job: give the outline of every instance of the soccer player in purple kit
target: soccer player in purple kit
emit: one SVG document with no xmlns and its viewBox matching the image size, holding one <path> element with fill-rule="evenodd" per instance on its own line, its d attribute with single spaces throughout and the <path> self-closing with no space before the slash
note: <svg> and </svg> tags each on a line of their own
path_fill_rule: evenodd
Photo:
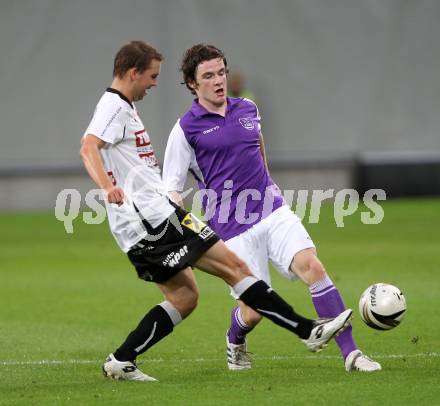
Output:
<svg viewBox="0 0 440 406">
<path fill-rule="evenodd" d="M 222 51 L 212 45 L 198 44 L 186 50 L 181 65 L 184 83 L 196 98 L 191 107 L 176 123 L 170 134 L 164 160 L 163 178 L 171 197 L 179 204 L 183 205 L 181 194 L 189 170 L 193 174 L 204 194 L 203 203 L 209 226 L 225 241 L 227 246 L 248 264 L 256 276 L 270 285 L 269 262 L 287 279 L 300 278 L 309 288 L 314 306 L 319 317 L 334 317 L 344 311 L 345 307 L 340 294 L 318 258 L 313 242 L 299 219 L 286 204 L 278 188 L 269 175 L 266 162 L 258 109 L 254 102 L 244 98 L 227 98 L 227 61 Z M 227 361 L 229 369 L 235 370 L 251 368 L 251 360 L 247 351 L 246 336 L 263 317 L 241 301 L 231 312 L 231 324 L 226 336 L 227 348 Z M 381 369 L 380 365 L 362 353 L 354 343 L 351 326 L 336 338 L 347 371 L 376 371 Z M 232 290 L 232 297 L 239 299 Z"/>
<path fill-rule="evenodd" d="M 254 277 L 246 264 L 230 251 L 211 229 L 191 214 L 171 203 L 161 178 L 160 171 L 149 136 L 138 114 L 134 102 L 142 100 L 149 90 L 157 85 L 163 56 L 151 46 L 141 41 L 132 41 L 117 52 L 114 62 L 112 85 L 103 94 L 97 105 L 92 119 L 82 138 L 80 153 L 89 175 L 104 192 L 108 221 L 113 235 L 121 250 L 125 252 L 135 268 L 140 279 L 155 283 L 164 296 L 164 301 L 151 308 L 122 344 L 108 357 L 103 365 L 104 375 L 114 379 L 144 381 L 157 380 L 139 370 L 135 362 L 136 358 L 172 332 L 174 328 L 194 310 L 197 304 L 198 291 L 191 265 L 224 280 L 234 291 L 241 301 L 299 337 L 310 351 L 320 351 L 336 335 L 346 327 L 351 317 L 351 310 L 347 310 L 334 318 L 316 321 L 307 319 L 298 314 L 263 281 Z"/>
</svg>

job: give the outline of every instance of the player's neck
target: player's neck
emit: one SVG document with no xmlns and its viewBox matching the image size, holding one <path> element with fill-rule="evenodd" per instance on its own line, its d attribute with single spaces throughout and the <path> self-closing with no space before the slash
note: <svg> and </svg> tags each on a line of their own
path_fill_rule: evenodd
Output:
<svg viewBox="0 0 440 406">
<path fill-rule="evenodd" d="M 209 102 L 209 101 L 202 99 L 198 99 L 199 104 L 205 108 L 205 109 L 211 113 L 219 114 L 220 115 L 224 117 L 226 114 L 227 105 L 227 101 L 225 100 L 223 104 L 219 105 L 214 104 Z"/>
<path fill-rule="evenodd" d="M 130 102 L 133 102 L 133 97 L 130 86 L 124 81 L 118 78 L 114 78 L 112 82 L 110 87 L 118 91 L 124 95 Z"/>
</svg>

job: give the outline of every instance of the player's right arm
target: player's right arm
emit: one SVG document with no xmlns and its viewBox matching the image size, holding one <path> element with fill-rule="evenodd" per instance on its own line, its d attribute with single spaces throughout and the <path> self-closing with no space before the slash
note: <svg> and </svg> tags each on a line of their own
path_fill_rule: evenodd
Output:
<svg viewBox="0 0 440 406">
<path fill-rule="evenodd" d="M 181 194 L 186 181 L 187 175 L 191 162 L 192 153 L 191 148 L 187 141 L 180 125 L 180 121 L 177 121 L 170 134 L 168 139 L 167 146 L 165 151 L 163 167 L 163 179 L 170 197 L 175 203 L 182 207 L 183 207 L 183 201 Z"/>
<path fill-rule="evenodd" d="M 111 180 L 104 165 L 100 150 L 107 145 L 112 145 L 121 140 L 124 134 L 124 130 L 128 116 L 120 103 L 114 103 L 106 95 L 102 97 L 97 106 L 91 121 L 81 141 L 80 155 L 89 174 L 93 180 L 104 192 L 109 203 L 113 203 L 121 206 L 124 202 L 124 190 Z"/>
<path fill-rule="evenodd" d="M 122 205 L 124 201 L 124 192 L 119 186 L 113 185 L 105 169 L 100 152 L 100 149 L 105 146 L 105 141 L 91 134 L 88 134 L 82 138 L 81 142 L 80 155 L 88 173 L 93 180 L 104 192 L 109 203 L 119 204 L 118 206 Z"/>
</svg>

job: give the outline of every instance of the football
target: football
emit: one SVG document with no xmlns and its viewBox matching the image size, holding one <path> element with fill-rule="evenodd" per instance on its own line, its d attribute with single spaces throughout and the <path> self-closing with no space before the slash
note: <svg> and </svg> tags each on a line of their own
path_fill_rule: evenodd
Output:
<svg viewBox="0 0 440 406">
<path fill-rule="evenodd" d="M 379 330 L 389 330 L 394 328 L 399 325 L 403 318 L 407 309 L 406 304 L 406 300 L 400 289 L 392 285 L 384 283 L 377 283 L 368 287 L 361 296 L 359 303 L 359 310 L 362 320 L 370 327 Z"/>
</svg>

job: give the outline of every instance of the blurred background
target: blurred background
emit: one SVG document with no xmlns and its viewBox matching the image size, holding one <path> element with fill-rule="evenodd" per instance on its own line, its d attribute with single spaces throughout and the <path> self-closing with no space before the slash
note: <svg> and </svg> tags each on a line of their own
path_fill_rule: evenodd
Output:
<svg viewBox="0 0 440 406">
<path fill-rule="evenodd" d="M 383 188 L 389 196 L 440 195 L 440 27 L 440 2 L 435 0 L 250 0 L 154 0 L 75 0 L 2 0 L 0 4 L 0 123 L 0 210 L 54 209 L 57 194 L 64 188 L 76 188 L 83 194 L 93 187 L 82 167 L 78 153 L 80 139 L 91 118 L 96 103 L 111 80 L 114 55 L 120 46 L 133 39 L 142 39 L 154 45 L 165 57 L 158 86 L 137 106 L 161 162 L 169 132 L 177 119 L 189 107 L 192 97 L 182 84 L 178 67 L 184 50 L 198 42 L 212 43 L 225 52 L 231 71 L 240 74 L 247 90 L 259 105 L 271 173 L 282 188 L 297 189 L 355 188 L 361 192 L 371 188 Z"/>
</svg>

